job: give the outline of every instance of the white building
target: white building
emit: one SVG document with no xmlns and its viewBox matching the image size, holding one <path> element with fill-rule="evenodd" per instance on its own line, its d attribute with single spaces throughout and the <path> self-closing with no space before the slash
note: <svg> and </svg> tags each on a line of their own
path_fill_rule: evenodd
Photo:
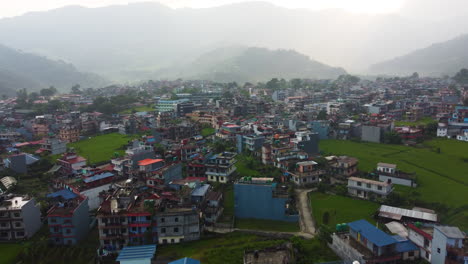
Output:
<svg viewBox="0 0 468 264">
<path fill-rule="evenodd" d="M 452 261 L 449 263 L 464 263 L 464 250 L 463 251 L 464 244 L 464 240 L 467 239 L 466 234 L 461 231 L 458 227 L 444 226 L 435 226 L 434 231 L 431 250 L 432 254 L 431 263 L 434 264 L 439 264 L 448 263 L 447 260 Z"/>
<path fill-rule="evenodd" d="M 369 199 L 369 196 L 373 194 L 377 197 L 385 198 L 387 196 L 393 191 L 393 187 L 392 183 L 386 182 L 375 181 L 373 180 L 355 177 L 349 177 L 348 180 L 348 192 L 350 195 L 365 199 Z"/>
<path fill-rule="evenodd" d="M 38 205 L 36 205 L 35 200 L 31 198 L 16 196 L 0 202 L 0 240 L 6 240 L 6 241 L 19 239 L 30 238 L 41 228 L 41 213 Z"/>
</svg>

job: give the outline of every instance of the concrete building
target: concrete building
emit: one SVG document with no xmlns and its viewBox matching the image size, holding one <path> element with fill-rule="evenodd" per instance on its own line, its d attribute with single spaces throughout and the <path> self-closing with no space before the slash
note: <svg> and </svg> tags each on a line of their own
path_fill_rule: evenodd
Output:
<svg viewBox="0 0 468 264">
<path fill-rule="evenodd" d="M 350 177 L 348 180 L 348 192 L 350 195 L 365 199 L 369 199 L 372 194 L 379 198 L 385 198 L 393 191 L 393 187 L 392 183 L 376 181 L 362 178 L 354 177 Z"/>
<path fill-rule="evenodd" d="M 180 99 L 178 100 L 159 100 L 156 105 L 156 108 L 157 112 L 165 112 L 172 111 L 176 112 L 177 106 L 179 104 L 186 103 L 190 101 L 187 99 Z"/>
<path fill-rule="evenodd" d="M 40 209 L 33 198 L 23 196 L 19 196 L 8 198 L 1 196 L 0 199 L 0 241 L 7 241 L 23 239 L 32 237 L 40 228 L 42 224 L 41 221 L 41 214 Z"/>
<path fill-rule="evenodd" d="M 326 159 L 330 161 L 329 162 L 330 168 L 333 174 L 347 178 L 352 176 L 356 174 L 357 172 L 358 159 L 353 157 L 343 156 L 334 157 L 336 156 L 330 156 L 332 157 L 326 157 Z"/>
<path fill-rule="evenodd" d="M 395 164 L 381 163 L 377 163 L 377 168 L 375 172 L 378 175 L 379 181 L 386 182 L 390 182 L 394 184 L 402 185 L 412 187 L 416 187 L 416 181 L 414 175 L 402 172 L 402 171 L 397 170 L 397 165 Z"/>
<path fill-rule="evenodd" d="M 236 134 L 237 151 L 238 153 L 242 153 L 245 149 L 250 151 L 253 152 L 257 151 L 261 149 L 263 144 L 265 141 L 265 137 L 263 136 L 259 136 L 254 134 L 252 135 L 242 135 L 238 134 L 237 136 Z"/>
<path fill-rule="evenodd" d="M 245 177 L 234 184 L 235 216 L 239 218 L 251 218 L 273 220 L 282 221 L 297 222 L 299 218 L 296 209 L 291 207 L 291 198 L 290 198 L 286 187 L 273 182 L 273 178 L 257 178 Z"/>
<path fill-rule="evenodd" d="M 59 140 L 61 139 L 53 138 L 47 138 L 43 144 L 42 143 L 41 148 L 49 152 L 53 155 L 65 153 L 67 149 L 66 144 L 66 142 Z"/>
<path fill-rule="evenodd" d="M 169 244 L 178 243 L 186 241 L 191 241 L 200 239 L 200 229 L 199 212 L 197 209 L 182 207 L 176 207 L 174 208 L 166 208 L 156 214 L 157 223 L 158 243 L 161 244 Z"/>
<path fill-rule="evenodd" d="M 212 155 L 208 157 L 205 164 L 206 168 L 206 174 L 208 181 L 213 182 L 227 183 L 231 178 L 231 176 L 235 173 L 236 169 L 235 165 L 236 161 L 235 158 L 236 154 L 229 152 L 223 152 L 223 153 Z"/>
<path fill-rule="evenodd" d="M 466 234 L 461 231 L 458 227 L 444 226 L 435 226 L 433 236 L 431 252 L 432 253 L 431 262 L 433 264 L 453 264 L 458 263 L 465 264 L 468 257 L 468 246 L 466 242 L 467 238 Z"/>
<path fill-rule="evenodd" d="M 410 223 L 407 224 L 408 230 L 408 239 L 409 239 L 418 246 L 420 250 L 420 254 L 421 258 L 425 259 L 426 261 L 431 262 L 432 240 L 433 228 L 416 227 L 414 224 Z"/>
<path fill-rule="evenodd" d="M 318 183 L 319 181 L 320 176 L 321 176 L 325 175 L 325 170 L 324 170 L 317 168 L 318 164 L 314 161 L 304 161 L 302 162 L 297 162 L 294 170 L 288 171 L 288 173 L 294 183 L 299 186 L 303 186 L 309 184 Z"/>
<path fill-rule="evenodd" d="M 56 245 L 74 245 L 87 236 L 89 228 L 90 222 L 89 214 L 88 199 L 80 194 L 67 189 L 63 189 L 61 190 L 47 195 L 47 197 L 53 205 L 47 212 L 47 219 L 50 235 L 50 242 Z"/>
</svg>

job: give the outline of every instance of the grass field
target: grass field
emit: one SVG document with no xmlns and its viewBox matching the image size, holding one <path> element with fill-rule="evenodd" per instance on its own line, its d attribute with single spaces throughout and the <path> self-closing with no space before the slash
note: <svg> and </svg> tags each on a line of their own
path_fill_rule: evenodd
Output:
<svg viewBox="0 0 468 264">
<path fill-rule="evenodd" d="M 204 137 L 211 135 L 215 133 L 215 129 L 213 128 L 207 127 L 209 128 L 203 128 L 201 131 L 201 135 Z"/>
<path fill-rule="evenodd" d="M 16 263 L 13 261 L 15 261 L 18 255 L 21 251 L 22 249 L 22 245 L 18 243 L 13 243 L 3 244 L 4 243 L 0 244 L 0 256 L 1 254 L 0 260 L 0 264 L 7 264 Z"/>
<path fill-rule="evenodd" d="M 130 109 L 125 110 L 120 112 L 122 114 L 131 114 L 133 111 L 138 112 L 146 112 L 155 111 L 155 108 L 146 106 L 141 106 L 139 107 L 134 107 Z"/>
<path fill-rule="evenodd" d="M 410 126 L 414 127 L 419 126 L 425 126 L 431 123 L 437 122 L 437 121 L 429 117 L 427 117 L 420 120 L 414 122 L 408 121 L 397 121 L 395 122 L 395 126 Z"/>
<path fill-rule="evenodd" d="M 435 140 L 425 143 L 426 147 L 417 148 L 398 145 L 393 145 L 334 140 L 325 140 L 320 142 L 320 147 L 323 152 L 335 155 L 347 155 L 359 158 L 359 169 L 363 171 L 369 171 L 373 170 L 378 162 L 392 163 L 397 164 L 398 168 L 406 172 L 415 172 L 417 175 L 418 187 L 411 192 L 411 195 L 416 195 L 418 199 L 423 201 L 441 203 L 452 209 L 464 207 L 468 207 L 468 162 L 463 161 L 468 157 L 468 143 L 459 141 Z M 468 220 L 467 215 L 462 209 L 457 215 L 450 218 L 451 220 L 447 224 L 457 225 L 468 230 Z M 400 188 L 398 185 L 397 190 L 409 190 L 409 188 Z M 440 147 L 440 154 L 436 151 Z"/>
<path fill-rule="evenodd" d="M 314 192 L 309 195 L 313 215 L 318 227 L 323 223 L 323 214 L 327 211 L 329 214 L 329 221 L 326 225 L 332 228 L 335 228 L 336 224 L 342 223 L 346 223 L 361 219 L 365 219 L 371 223 L 375 223 L 373 216 L 378 209 L 380 205 L 377 203 L 363 200 L 359 200 L 348 197 Z"/>
<path fill-rule="evenodd" d="M 247 176 L 258 177 L 262 175 L 259 171 L 249 167 L 249 163 L 253 164 L 253 166 L 262 166 L 262 164 L 256 164 L 259 162 L 258 159 L 251 157 L 243 155 L 238 155 L 236 158 L 237 162 L 236 163 L 237 173 L 241 176 Z"/>
<path fill-rule="evenodd" d="M 188 257 L 200 260 L 203 264 L 216 264 L 220 263 L 227 264 L 233 264 L 242 263 L 243 260 L 244 250 L 258 250 L 282 244 L 288 240 L 275 239 L 237 232 L 224 235 L 221 235 L 196 241 L 173 245 L 164 245 L 158 246 L 157 255 L 158 258 L 169 258 L 173 260 L 184 257 Z M 327 246 L 316 239 L 302 240 L 304 250 L 309 255 L 307 256 L 311 261 L 306 263 L 316 263 L 337 260 L 337 257 Z"/>
<path fill-rule="evenodd" d="M 68 144 L 68 147 L 73 147 L 78 153 L 80 155 L 87 159 L 88 159 L 88 163 L 93 164 L 103 162 L 109 160 L 113 158 L 115 151 L 121 155 L 125 154 L 124 153 L 124 146 L 131 140 L 136 137 L 133 137 L 116 133 L 112 133 L 110 134 L 100 135 L 76 142 Z"/>
<path fill-rule="evenodd" d="M 289 222 L 277 221 L 257 219 L 240 219 L 236 218 L 235 227 L 240 229 L 261 230 L 265 231 L 288 232 L 296 232 L 300 231 L 299 222 Z"/>
</svg>

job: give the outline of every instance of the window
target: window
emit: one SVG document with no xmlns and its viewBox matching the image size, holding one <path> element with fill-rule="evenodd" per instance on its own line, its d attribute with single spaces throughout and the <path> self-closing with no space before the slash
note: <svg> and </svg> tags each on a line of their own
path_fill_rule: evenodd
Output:
<svg viewBox="0 0 468 264">
<path fill-rule="evenodd" d="M 66 229 L 66 234 L 70 234 L 71 232 L 71 230 L 70 229 Z"/>
<path fill-rule="evenodd" d="M 175 227 L 174 230 L 174 232 L 177 232 L 175 233 L 179 232 L 179 228 L 177 227 Z"/>
<path fill-rule="evenodd" d="M 382 186 L 378 186 L 378 190 L 382 190 Z"/>
<path fill-rule="evenodd" d="M 441 251 L 440 248 L 437 248 L 437 253 L 439 253 L 440 255 Z"/>
<path fill-rule="evenodd" d="M 174 221 L 177 222 L 178 222 L 178 217 L 175 217 Z"/>
<path fill-rule="evenodd" d="M 108 245 L 109 244 L 109 240 L 104 240 L 104 244 Z"/>
<path fill-rule="evenodd" d="M 122 228 L 121 231 L 122 234 L 125 234 L 126 233 L 126 229 L 124 228 Z"/>
<path fill-rule="evenodd" d="M 149 221 L 151 220 L 151 216 L 146 216 L 146 220 Z"/>
<path fill-rule="evenodd" d="M 1 227 L 6 227 L 7 225 L 7 224 L 3 222 L 1 224 L 0 223 Z"/>
<path fill-rule="evenodd" d="M 408 254 L 409 257 L 413 257 L 414 255 L 414 251 L 410 251 Z"/>
<path fill-rule="evenodd" d="M 58 221 L 54 218 L 51 218 L 50 221 L 51 223 L 55 223 Z"/>
<path fill-rule="evenodd" d="M 367 183 L 366 186 L 367 188 L 371 188 L 371 184 Z"/>
<path fill-rule="evenodd" d="M 175 240 L 173 239 L 171 239 L 171 243 L 175 243 Z"/>
<path fill-rule="evenodd" d="M 162 242 L 163 240 L 163 244 L 167 244 L 167 239 L 163 239 Z"/>
<path fill-rule="evenodd" d="M 19 212 L 15 212 L 14 215 L 14 217 L 20 217 L 20 213 Z"/>
<path fill-rule="evenodd" d="M 165 221 L 165 218 L 161 218 L 160 221 L 162 223 L 166 222 Z"/>
<path fill-rule="evenodd" d="M 21 227 L 21 223 L 19 222 L 15 222 L 15 227 Z"/>
<path fill-rule="evenodd" d="M 361 186 L 363 184 L 361 182 L 357 182 L 357 186 Z"/>
<path fill-rule="evenodd" d="M 166 232 L 166 228 L 161 228 L 161 233 L 165 234 L 164 233 Z"/>
</svg>

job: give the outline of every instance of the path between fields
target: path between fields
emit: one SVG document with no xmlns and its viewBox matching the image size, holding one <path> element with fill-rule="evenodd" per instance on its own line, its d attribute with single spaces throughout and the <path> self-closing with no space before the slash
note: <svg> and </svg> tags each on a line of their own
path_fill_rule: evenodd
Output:
<svg viewBox="0 0 468 264">
<path fill-rule="evenodd" d="M 315 190 L 316 189 L 296 189 L 297 203 L 297 208 L 299 211 L 300 218 L 299 225 L 300 223 L 301 232 L 306 234 L 313 235 L 316 233 L 315 222 L 312 216 L 312 214 L 308 197 L 308 193 Z"/>
</svg>

